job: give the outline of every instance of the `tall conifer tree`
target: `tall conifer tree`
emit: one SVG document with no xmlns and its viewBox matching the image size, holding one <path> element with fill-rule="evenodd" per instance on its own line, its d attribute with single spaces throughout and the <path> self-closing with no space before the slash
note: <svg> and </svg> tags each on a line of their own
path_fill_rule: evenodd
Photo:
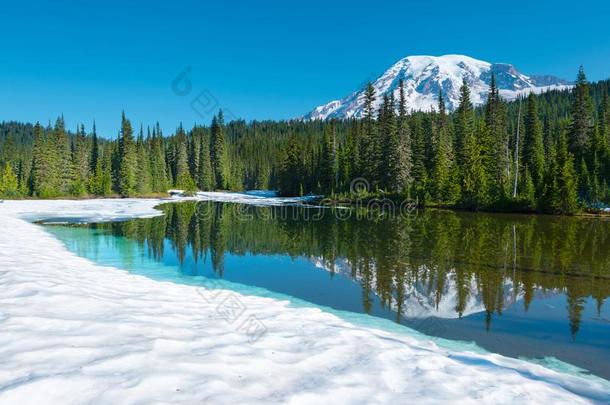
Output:
<svg viewBox="0 0 610 405">
<path fill-rule="evenodd" d="M 591 137 L 594 126 L 594 110 L 591 97 L 589 93 L 589 87 L 583 67 L 581 66 L 578 73 L 576 83 L 574 90 L 574 100 L 572 106 L 572 121 L 570 131 L 570 143 L 571 151 L 575 156 L 578 161 L 584 156 Z"/>
<path fill-rule="evenodd" d="M 223 114 L 221 109 L 218 115 L 213 118 L 211 129 L 211 142 L 210 144 L 211 148 L 210 152 L 215 183 L 215 188 L 220 189 L 225 189 L 227 186 L 227 167 L 225 145 L 224 122 Z"/>
<path fill-rule="evenodd" d="M 525 116 L 524 150 L 524 164 L 529 173 L 537 191 L 538 197 L 543 185 L 542 180 L 544 175 L 545 167 L 544 169 L 545 158 L 543 140 L 542 125 L 539 116 L 537 101 L 534 94 L 530 93 L 528 100 L 527 111 Z"/>
<path fill-rule="evenodd" d="M 122 114 L 121 133 L 118 151 L 118 190 L 121 196 L 126 197 L 136 195 L 136 186 L 137 160 L 135 147 L 132 128 L 130 121 L 126 118 L 124 112 Z"/>
</svg>

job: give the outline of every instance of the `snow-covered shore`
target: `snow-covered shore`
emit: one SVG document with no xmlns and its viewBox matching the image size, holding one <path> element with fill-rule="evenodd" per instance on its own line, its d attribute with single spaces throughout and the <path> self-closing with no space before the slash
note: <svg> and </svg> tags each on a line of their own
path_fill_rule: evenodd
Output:
<svg viewBox="0 0 610 405">
<path fill-rule="evenodd" d="M 73 254 L 42 228 L 28 221 L 51 218 L 101 221 L 160 214 L 154 208 L 160 200 L 123 200 L 47 201 L 5 201 L 0 207 L 0 404 L 143 403 L 272 403 L 432 403 L 445 402 L 476 403 L 610 403 L 610 383 L 598 379 L 561 373 L 533 363 L 492 354 L 443 349 L 430 340 L 358 326 L 315 308 L 295 308 L 289 302 L 225 291 L 211 291 L 187 285 L 156 281 L 118 269 L 100 266 Z M 255 341 L 239 321 L 231 322 L 232 301 L 265 326 Z M 231 199 L 224 193 L 217 198 Z"/>
</svg>

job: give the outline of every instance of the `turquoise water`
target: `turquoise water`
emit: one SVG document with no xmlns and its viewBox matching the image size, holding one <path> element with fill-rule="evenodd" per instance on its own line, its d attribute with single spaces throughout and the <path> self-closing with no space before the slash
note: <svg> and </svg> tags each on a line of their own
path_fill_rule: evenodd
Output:
<svg viewBox="0 0 610 405">
<path fill-rule="evenodd" d="M 258 208 L 208 202 L 163 205 L 165 216 L 117 223 L 45 227 L 72 251 L 97 263 L 116 267 L 159 280 L 232 289 L 243 293 L 291 300 L 291 305 L 321 307 L 355 323 L 403 333 L 432 335 L 443 346 L 486 350 L 516 357 L 525 357 L 566 369 L 576 370 L 561 363 L 567 362 L 606 378 L 610 378 L 610 321 L 610 312 L 604 303 L 609 291 L 610 235 L 609 223 L 547 217 L 506 216 L 429 211 L 410 218 L 353 218 L 349 219 L 301 217 L 301 208 Z"/>
</svg>

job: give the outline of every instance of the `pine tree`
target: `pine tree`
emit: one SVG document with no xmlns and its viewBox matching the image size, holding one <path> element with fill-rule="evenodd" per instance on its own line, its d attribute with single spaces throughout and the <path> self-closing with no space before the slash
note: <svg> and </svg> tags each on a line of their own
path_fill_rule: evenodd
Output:
<svg viewBox="0 0 610 405">
<path fill-rule="evenodd" d="M 409 126 L 407 120 L 407 110 L 403 79 L 399 83 L 399 101 L 398 110 L 397 127 L 395 131 L 393 129 L 393 122 L 390 123 L 391 133 L 390 141 L 386 153 L 388 164 L 387 173 L 389 177 L 387 181 L 389 190 L 394 193 L 402 193 L 410 189 L 412 181 L 412 164 L 411 141 Z M 392 102 L 391 120 L 394 121 L 394 107 Z"/>
<path fill-rule="evenodd" d="M 213 171 L 214 172 L 215 188 L 218 189 L 227 189 L 227 177 L 226 172 L 227 170 L 225 144 L 224 123 L 223 115 L 221 110 L 218 115 L 213 118 L 211 129 L 211 148 L 210 152 Z"/>
<path fill-rule="evenodd" d="M 461 186 L 462 194 L 462 204 L 466 207 L 473 209 L 479 209 L 485 206 L 488 202 L 488 189 L 487 174 L 485 170 L 481 146 L 477 139 L 477 135 L 472 131 L 463 133 L 463 137 L 461 142 L 462 148 L 461 156 L 463 161 L 462 171 L 462 182 Z M 484 121 L 481 120 L 478 127 L 478 135 L 487 131 Z"/>
<path fill-rule="evenodd" d="M 411 196 L 417 198 L 421 204 L 425 203 L 427 194 L 428 176 L 426 165 L 425 156 L 426 156 L 424 135 L 420 115 L 413 114 L 411 118 L 411 147 L 413 162 L 412 168 L 413 184 L 413 192 Z"/>
<path fill-rule="evenodd" d="M 99 143 L 97 134 L 95 120 L 93 124 L 92 137 L 92 141 L 90 161 L 90 171 L 91 173 L 95 172 L 96 167 L 97 167 L 99 156 Z"/>
<path fill-rule="evenodd" d="M 19 196 L 19 190 L 18 179 L 13 170 L 10 164 L 6 161 L 4 168 L 0 173 L 0 195 L 6 197 L 10 197 L 14 198 Z"/>
<path fill-rule="evenodd" d="M 32 168 L 30 178 L 30 185 L 31 193 L 34 197 L 45 198 L 52 196 L 51 169 L 49 162 L 49 149 L 44 131 L 40 124 L 37 122 L 34 127 L 34 138 L 33 153 Z"/>
<path fill-rule="evenodd" d="M 29 183 L 29 174 L 27 171 L 26 165 L 23 159 L 20 159 L 19 161 L 17 173 L 18 185 L 18 194 L 21 196 L 26 196 L 30 194 Z"/>
<path fill-rule="evenodd" d="M 89 155 L 84 127 L 82 124 L 78 130 L 77 128 L 76 138 L 73 145 L 72 156 L 72 163 L 75 173 L 71 187 L 70 194 L 80 196 L 86 194 L 89 181 L 90 170 Z"/>
<path fill-rule="evenodd" d="M 202 190 L 206 191 L 214 189 L 214 175 L 211 163 L 210 152 L 210 141 L 207 136 L 203 135 L 200 140 L 201 144 L 200 148 L 199 169 L 199 182 L 198 187 Z"/>
<path fill-rule="evenodd" d="M 437 136 L 436 147 L 434 152 L 432 178 L 433 196 L 436 203 L 454 203 L 460 192 L 456 189 L 460 186 L 454 179 L 453 174 L 455 170 L 453 143 L 447 127 L 447 119 L 442 92 L 439 92 L 439 108 L 437 128 Z"/>
<path fill-rule="evenodd" d="M 152 191 L 156 193 L 168 191 L 169 185 L 166 168 L 167 166 L 165 155 L 165 144 L 159 124 L 158 122 L 152 132 L 152 136 L 149 148 L 150 148 L 149 154 L 150 158 Z"/>
<path fill-rule="evenodd" d="M 574 167 L 574 157 L 568 150 L 568 143 L 565 129 L 561 129 L 559 136 L 557 151 L 557 158 L 555 180 L 557 187 L 551 208 L 554 213 L 563 214 L 574 214 L 578 209 L 577 184 L 576 173 Z"/>
<path fill-rule="evenodd" d="M 594 110 L 592 100 L 589 91 L 589 87 L 583 67 L 581 66 L 578 73 L 575 87 L 573 91 L 574 99 L 572 106 L 572 121 L 570 131 L 570 149 L 577 159 L 581 159 L 585 154 L 594 126 Z"/>
<path fill-rule="evenodd" d="M 489 93 L 485 108 L 485 120 L 489 133 L 489 158 L 487 159 L 488 169 L 488 174 L 492 182 L 492 197 L 496 200 L 500 200 L 504 199 L 510 195 L 510 173 L 511 163 L 509 143 L 509 138 L 507 128 L 507 113 L 505 104 L 500 97 L 496 82 L 495 74 L 492 74 Z"/>
<path fill-rule="evenodd" d="M 600 105 L 598 117 L 599 134 L 606 149 L 610 148 L 610 98 L 607 90 L 602 93 L 602 101 Z"/>
<path fill-rule="evenodd" d="M 118 155 L 118 190 L 121 196 L 126 197 L 132 196 L 136 194 L 136 180 L 137 160 L 131 124 L 123 112 L 122 116 L 121 135 L 119 142 Z"/>
<path fill-rule="evenodd" d="M 592 180 L 590 174 L 589 169 L 584 157 L 581 157 L 580 162 L 578 166 L 578 193 L 581 199 L 585 201 L 591 201 L 593 193 L 592 192 Z"/>
<path fill-rule="evenodd" d="M 136 194 L 143 195 L 150 194 L 152 191 L 151 171 L 151 166 L 148 146 L 144 139 L 142 126 L 141 125 L 136 144 L 136 159 L 137 157 L 136 172 L 137 181 L 136 188 Z"/>
<path fill-rule="evenodd" d="M 396 124 L 395 108 L 393 95 L 389 97 L 385 94 L 380 112 L 380 117 L 378 120 L 378 132 L 381 142 L 381 151 L 378 172 L 380 175 L 380 185 L 382 189 L 394 192 L 401 192 L 400 187 L 397 186 L 393 180 L 396 178 L 396 171 L 400 165 L 398 153 L 400 152 Z"/>
<path fill-rule="evenodd" d="M 537 102 L 535 94 L 531 93 L 528 97 L 528 104 L 525 118 L 524 149 L 524 164 L 529 170 L 533 182 L 537 191 L 535 195 L 539 196 L 543 186 L 542 182 L 545 170 L 544 165 L 545 159 L 543 139 L 542 128 L 539 116 Z"/>
<path fill-rule="evenodd" d="M 188 152 L 189 154 L 188 161 L 189 159 L 189 168 L 191 177 L 196 187 L 199 183 L 199 173 L 200 157 L 201 137 L 203 133 L 202 128 L 195 126 L 191 131 L 189 138 Z"/>
<path fill-rule="evenodd" d="M 479 137 L 483 139 L 487 137 L 487 128 L 484 121 L 481 119 L 475 134 L 474 113 L 470 97 L 470 91 L 464 78 L 460 93 L 460 103 L 456 111 L 457 115 L 455 128 L 456 136 L 456 144 L 458 148 L 458 164 L 461 169 L 461 204 L 469 208 L 478 209 L 487 204 L 488 190 L 488 184 L 487 175 L 482 147 L 478 140 Z"/>
<path fill-rule="evenodd" d="M 98 160 L 99 173 L 97 177 L 99 180 L 99 195 L 106 196 L 111 194 L 113 186 L 112 169 L 112 163 L 114 145 L 108 143 L 102 150 L 103 152 Z"/>
<path fill-rule="evenodd" d="M 51 134 L 51 140 L 50 144 L 51 148 L 49 156 L 50 165 L 52 176 L 53 195 L 68 195 L 71 190 L 72 184 L 75 178 L 74 166 L 72 162 L 72 153 L 69 139 L 66 133 L 64 120 L 63 116 L 57 119 Z"/>
<path fill-rule="evenodd" d="M 557 148 L 553 139 L 547 147 L 545 169 L 545 174 L 543 182 L 544 185 L 542 197 L 539 201 L 538 206 L 542 211 L 549 213 L 554 212 L 559 199 L 557 179 L 558 172 L 557 155 Z"/>
<path fill-rule="evenodd" d="M 175 177 L 175 187 L 188 191 L 192 191 L 196 189 L 194 182 L 190 175 L 188 156 L 188 140 L 181 124 L 176 134 L 175 141 L 176 141 L 175 170 L 174 169 Z"/>
<path fill-rule="evenodd" d="M 362 145 L 360 123 L 358 120 L 351 120 L 347 136 L 346 152 L 343 156 L 344 164 L 341 166 L 344 167 L 344 182 L 346 185 L 350 183 L 352 179 L 364 176 L 363 175 L 361 151 L 361 143 Z"/>
<path fill-rule="evenodd" d="M 350 182 L 351 174 L 351 159 L 353 155 L 351 151 L 349 141 L 344 144 L 338 146 L 337 156 L 338 166 L 337 172 L 338 184 L 337 191 L 347 191 L 347 186 Z"/>
<path fill-rule="evenodd" d="M 102 196 L 106 194 L 104 191 L 104 180 L 105 172 L 102 166 L 102 161 L 98 158 L 96 166 L 90 179 L 89 190 L 90 193 L 98 196 Z M 111 193 L 109 189 L 108 194 Z"/>
<path fill-rule="evenodd" d="M 297 137 L 293 134 L 289 139 L 287 145 L 282 153 L 279 177 L 279 194 L 286 196 L 293 196 L 302 195 L 304 192 L 302 179 L 303 167 L 301 153 L 301 149 Z"/>
<path fill-rule="evenodd" d="M 320 166 L 320 175 L 322 191 L 326 193 L 332 192 L 336 190 L 336 181 L 338 166 L 336 152 L 336 143 L 335 124 L 332 120 L 325 128 L 324 133 Z"/>
<path fill-rule="evenodd" d="M 466 138 L 473 135 L 475 130 L 474 117 L 474 112 L 470 97 L 470 90 L 465 78 L 460 89 L 460 101 L 456 111 L 455 126 L 455 138 L 456 150 L 458 151 L 457 158 L 458 167 L 464 167 L 465 157 L 463 153 L 465 149 L 464 145 Z"/>
<path fill-rule="evenodd" d="M 521 193 L 521 198 L 525 206 L 528 211 L 532 211 L 536 209 L 537 205 L 536 192 L 536 188 L 532 177 L 528 167 L 526 165 L 524 176 L 523 189 Z"/>
<path fill-rule="evenodd" d="M 362 176 L 364 176 L 371 185 L 376 184 L 378 180 L 379 154 L 379 142 L 376 132 L 374 104 L 375 98 L 375 91 L 371 83 L 368 83 L 365 93 L 365 99 L 363 123 L 363 132 L 361 138 L 360 150 L 361 154 Z"/>
</svg>

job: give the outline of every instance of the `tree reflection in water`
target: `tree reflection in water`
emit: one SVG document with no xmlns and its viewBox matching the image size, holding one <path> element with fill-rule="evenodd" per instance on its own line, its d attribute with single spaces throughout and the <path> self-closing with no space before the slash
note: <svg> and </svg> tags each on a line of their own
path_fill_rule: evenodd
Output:
<svg viewBox="0 0 610 405">
<path fill-rule="evenodd" d="M 147 246 L 149 253 L 159 260 L 163 257 L 166 239 L 170 241 L 181 264 L 189 248 L 196 261 L 208 256 L 216 275 L 223 276 L 225 254 L 240 255 L 250 254 L 261 255 L 277 254 L 310 258 L 332 273 L 339 271 L 361 285 L 363 311 L 370 312 L 373 296 L 377 296 L 382 305 L 396 311 L 399 322 L 401 316 L 413 316 L 406 307 L 406 298 L 416 286 L 437 309 L 448 291 L 455 295 L 454 315 L 462 317 L 468 310 L 469 300 L 481 303 L 486 313 L 486 324 L 489 329 L 493 314 L 501 314 L 505 307 L 520 298 L 526 311 L 535 294 L 566 294 L 571 335 L 575 337 L 578 333 L 585 301 L 590 296 L 596 301 L 598 314 L 610 292 L 610 222 L 601 219 L 540 216 L 501 215 L 433 210 L 419 211 L 408 217 L 363 216 L 356 212 L 349 214 L 331 209 L 295 207 L 259 207 L 209 202 L 184 202 L 161 205 L 165 216 L 114 223 L 92 225 L 98 229 L 138 241 Z"/>
</svg>

